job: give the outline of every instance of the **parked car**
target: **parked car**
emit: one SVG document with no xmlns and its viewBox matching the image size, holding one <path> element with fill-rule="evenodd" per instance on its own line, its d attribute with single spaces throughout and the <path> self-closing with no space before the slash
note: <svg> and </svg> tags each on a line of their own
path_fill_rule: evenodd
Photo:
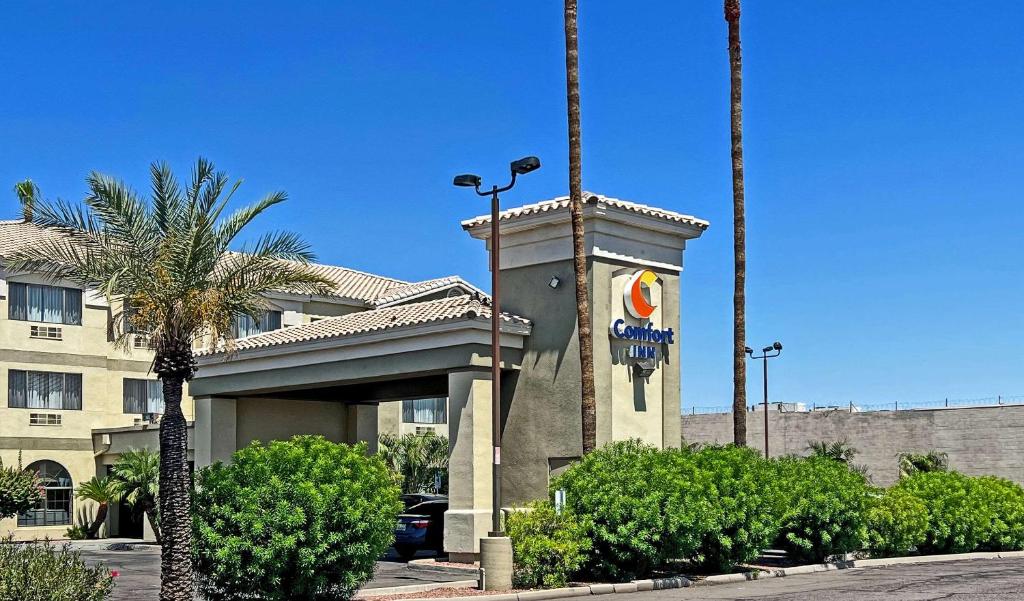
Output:
<svg viewBox="0 0 1024 601">
<path fill-rule="evenodd" d="M 416 505 L 430 501 L 443 501 L 447 502 L 448 498 L 447 495 L 430 493 L 408 493 L 400 496 L 406 511 Z"/>
<path fill-rule="evenodd" d="M 448 498 L 430 500 L 414 505 L 404 513 L 399 515 L 396 527 L 394 549 L 404 559 L 410 559 L 420 550 L 432 550 L 442 554 L 443 549 L 444 515 L 448 508 Z"/>
</svg>

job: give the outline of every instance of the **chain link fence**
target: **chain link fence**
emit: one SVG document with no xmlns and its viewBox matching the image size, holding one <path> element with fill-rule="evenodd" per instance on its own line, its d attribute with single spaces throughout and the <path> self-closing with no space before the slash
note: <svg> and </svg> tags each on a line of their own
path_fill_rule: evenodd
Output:
<svg viewBox="0 0 1024 601">
<path fill-rule="evenodd" d="M 1024 405 L 1024 395 L 997 396 L 962 399 L 946 399 L 931 401 L 905 401 L 895 400 L 887 402 L 860 403 L 852 401 L 820 402 L 769 402 L 771 409 L 786 412 L 831 411 L 865 412 L 872 411 L 907 411 L 911 410 L 1014 405 Z M 718 406 L 696 406 L 684 407 L 682 413 L 687 415 L 732 413 L 732 405 L 720 405 Z M 748 406 L 748 411 L 754 411 L 761 407 L 761 403 Z"/>
</svg>

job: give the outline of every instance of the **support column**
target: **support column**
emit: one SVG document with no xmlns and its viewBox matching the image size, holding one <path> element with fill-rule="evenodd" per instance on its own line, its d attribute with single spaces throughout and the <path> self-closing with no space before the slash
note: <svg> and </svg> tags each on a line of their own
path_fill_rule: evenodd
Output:
<svg viewBox="0 0 1024 601">
<path fill-rule="evenodd" d="M 444 532 L 444 548 L 454 562 L 471 562 L 479 559 L 480 539 L 486 537 L 491 528 L 492 502 L 491 378 L 489 372 L 466 371 L 449 373 L 449 510 L 445 513 Z"/>
<path fill-rule="evenodd" d="M 348 408 L 347 422 L 349 443 L 354 444 L 361 442 L 366 442 L 370 453 L 376 453 L 378 449 L 378 406 L 374 404 L 350 404 Z"/>
<path fill-rule="evenodd" d="M 195 402 L 194 448 L 194 460 L 196 468 L 204 467 L 218 461 L 229 462 L 233 453 L 237 448 L 237 411 L 236 400 L 232 398 L 210 397 L 196 397 Z"/>
</svg>

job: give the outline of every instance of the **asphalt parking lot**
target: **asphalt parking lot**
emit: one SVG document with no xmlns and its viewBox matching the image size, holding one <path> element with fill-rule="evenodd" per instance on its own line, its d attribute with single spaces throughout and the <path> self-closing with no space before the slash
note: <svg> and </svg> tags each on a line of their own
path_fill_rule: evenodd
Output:
<svg viewBox="0 0 1024 601">
<path fill-rule="evenodd" d="M 118 572 L 117 583 L 112 599 L 116 601 L 145 601 L 158 599 L 159 589 L 160 556 L 158 547 L 140 545 L 129 551 L 117 551 L 86 549 L 80 550 L 83 559 L 91 564 L 103 563 L 110 569 Z M 462 580 L 468 579 L 464 576 L 435 572 L 413 571 L 407 568 L 406 563 L 391 552 L 386 558 L 378 563 L 375 577 L 365 588 L 377 588 Z M 432 553 L 420 553 L 418 557 L 431 557 Z"/>
</svg>

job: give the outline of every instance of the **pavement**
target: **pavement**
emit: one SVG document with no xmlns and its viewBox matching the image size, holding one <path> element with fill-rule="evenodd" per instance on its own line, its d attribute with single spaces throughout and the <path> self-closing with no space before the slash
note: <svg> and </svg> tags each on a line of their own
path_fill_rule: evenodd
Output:
<svg viewBox="0 0 1024 601">
<path fill-rule="evenodd" d="M 617 595 L 613 601 L 673 601 L 695 599 L 705 600 L 820 601 L 988 601 L 1024 600 L 1024 559 L 984 559 L 923 564 L 902 564 L 885 567 L 856 568 L 730 584 Z"/>
<path fill-rule="evenodd" d="M 79 550 L 83 559 L 90 564 L 101 563 L 118 572 L 112 601 L 146 601 L 159 599 L 160 556 L 159 547 L 152 545 L 134 545 L 132 551 L 110 551 L 103 548 L 112 541 L 103 541 L 104 545 L 84 541 L 71 545 Z M 375 577 L 363 589 L 425 584 L 466 580 L 464 575 L 408 569 L 407 564 L 392 552 L 383 560 L 378 562 Z M 432 553 L 421 552 L 416 558 L 432 557 Z"/>
</svg>

